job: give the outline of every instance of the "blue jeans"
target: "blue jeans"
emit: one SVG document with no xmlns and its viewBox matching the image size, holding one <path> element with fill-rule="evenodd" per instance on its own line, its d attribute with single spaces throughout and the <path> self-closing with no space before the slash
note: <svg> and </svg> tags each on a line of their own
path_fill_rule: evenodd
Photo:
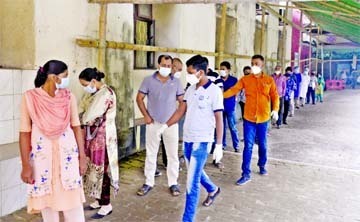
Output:
<svg viewBox="0 0 360 222">
<path fill-rule="evenodd" d="M 211 148 L 212 143 L 204 142 L 200 143 L 184 142 L 184 153 L 186 162 L 188 167 L 187 178 L 186 197 L 186 201 L 185 208 L 182 220 L 184 222 L 193 222 L 195 217 L 197 206 L 199 201 L 200 193 L 200 184 L 205 188 L 208 193 L 214 192 L 218 187 L 211 181 L 207 175 L 204 170 L 204 166 L 206 162 L 208 154 Z"/>
<path fill-rule="evenodd" d="M 236 115 L 235 111 L 228 112 L 224 111 L 223 114 L 223 124 L 224 128 L 223 133 L 223 147 L 226 147 L 226 129 L 228 124 L 230 131 L 233 143 L 233 147 L 234 149 L 238 149 L 239 143 L 239 137 L 238 130 L 236 124 Z"/>
<path fill-rule="evenodd" d="M 242 176 L 249 177 L 250 177 L 251 171 L 251 163 L 252 151 L 255 139 L 256 136 L 258 140 L 258 147 L 259 145 L 258 153 L 259 157 L 258 164 L 259 167 L 265 167 L 265 165 L 267 161 L 267 133 L 268 121 L 263 123 L 256 123 L 245 120 L 244 121 L 244 149 L 243 153 L 242 172 Z"/>
</svg>

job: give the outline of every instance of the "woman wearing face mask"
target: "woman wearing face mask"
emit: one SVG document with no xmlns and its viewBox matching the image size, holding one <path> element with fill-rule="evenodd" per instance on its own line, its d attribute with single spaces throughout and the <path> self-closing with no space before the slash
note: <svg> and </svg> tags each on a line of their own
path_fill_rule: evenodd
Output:
<svg viewBox="0 0 360 222">
<path fill-rule="evenodd" d="M 85 210 L 97 210 L 99 211 L 90 218 L 97 219 L 102 218 L 112 213 L 112 206 L 110 202 L 110 185 L 114 188 L 116 194 L 119 188 L 118 181 L 119 179 L 118 164 L 117 137 L 115 121 L 116 113 L 116 96 L 113 90 L 108 86 L 100 81 L 105 77 L 104 73 L 100 72 L 95 68 L 86 68 L 79 74 L 79 80 L 84 89 L 88 94 L 83 100 L 81 105 L 80 116 L 81 123 L 86 133 L 85 153 L 90 160 L 88 170 L 84 176 L 84 189 L 86 194 L 91 197 L 97 199 L 93 203 L 86 207 Z"/>
<path fill-rule="evenodd" d="M 43 221 L 48 222 L 59 222 L 59 211 L 63 211 L 65 221 L 85 221 L 82 204 L 85 200 L 82 184 L 81 175 L 85 173 L 87 164 L 84 149 L 84 145 L 77 110 L 76 99 L 67 88 L 69 84 L 67 65 L 61 61 L 51 60 L 39 69 L 35 81 L 35 89 L 30 90 L 25 93 L 22 99 L 21 108 L 20 131 L 20 147 L 22 163 L 21 179 L 28 184 L 28 213 L 34 213 L 41 212 Z"/>
</svg>

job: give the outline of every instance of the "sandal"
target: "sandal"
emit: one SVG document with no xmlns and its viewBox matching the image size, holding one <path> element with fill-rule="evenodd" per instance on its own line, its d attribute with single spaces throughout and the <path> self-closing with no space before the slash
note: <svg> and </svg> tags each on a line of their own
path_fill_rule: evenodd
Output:
<svg viewBox="0 0 360 222">
<path fill-rule="evenodd" d="M 203 206 L 208 207 L 212 205 L 215 200 L 215 198 L 219 195 L 221 191 L 220 187 L 218 187 L 218 189 L 214 195 L 210 196 L 209 194 L 206 199 L 203 203 Z"/>
<path fill-rule="evenodd" d="M 141 196 L 145 196 L 148 192 L 152 190 L 152 187 L 146 184 L 145 184 L 137 191 L 137 195 Z"/>
<path fill-rule="evenodd" d="M 170 190 L 170 194 L 171 192 L 172 196 L 179 196 L 180 194 L 180 190 L 178 185 L 173 185 L 169 188 Z"/>
</svg>

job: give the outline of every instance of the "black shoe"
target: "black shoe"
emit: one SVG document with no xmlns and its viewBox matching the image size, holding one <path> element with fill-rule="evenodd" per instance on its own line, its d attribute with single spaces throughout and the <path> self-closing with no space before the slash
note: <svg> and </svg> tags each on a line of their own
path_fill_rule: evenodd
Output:
<svg viewBox="0 0 360 222">
<path fill-rule="evenodd" d="M 221 169 L 221 171 L 224 167 L 223 163 L 220 162 L 216 163 L 214 159 L 213 161 L 213 165 L 217 168 Z"/>
<path fill-rule="evenodd" d="M 284 125 L 288 125 L 288 123 L 287 122 L 283 122 Z"/>
<path fill-rule="evenodd" d="M 277 125 L 276 128 L 279 129 L 280 129 L 280 125 Z"/>
<path fill-rule="evenodd" d="M 145 196 L 148 192 L 152 190 L 152 187 L 146 184 L 142 184 L 144 185 L 137 191 L 137 195 L 141 196 Z"/>
<path fill-rule="evenodd" d="M 111 210 L 107 215 L 102 215 L 97 213 L 92 216 L 91 215 L 91 219 L 101 219 L 105 217 L 106 216 L 110 215 L 112 212 Z"/>
<path fill-rule="evenodd" d="M 177 185 L 173 185 L 169 187 L 170 191 L 170 194 L 171 192 L 172 196 L 179 196 L 181 194 L 180 191 L 179 186 Z"/>
<path fill-rule="evenodd" d="M 156 168 L 155 177 L 158 177 L 162 175 L 162 173 L 157 169 Z"/>
</svg>

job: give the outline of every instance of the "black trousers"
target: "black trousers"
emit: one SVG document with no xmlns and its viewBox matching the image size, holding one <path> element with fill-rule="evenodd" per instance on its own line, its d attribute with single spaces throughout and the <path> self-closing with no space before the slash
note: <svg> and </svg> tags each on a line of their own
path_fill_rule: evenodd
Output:
<svg viewBox="0 0 360 222">
<path fill-rule="evenodd" d="M 286 121 L 287 119 L 290 107 L 290 100 L 286 101 L 288 100 L 284 100 L 284 108 L 283 119 L 283 123 L 284 123 L 288 122 Z"/>
<path fill-rule="evenodd" d="M 315 104 L 316 100 L 315 102 L 315 89 L 311 88 L 313 87 L 308 87 L 308 89 L 306 99 L 306 103 L 309 104 L 310 102 L 310 97 L 312 101 L 312 104 Z"/>
<path fill-rule="evenodd" d="M 279 117 L 276 123 L 279 127 L 282 123 L 282 118 L 281 118 L 283 114 L 284 99 L 283 97 L 279 97 L 279 108 L 278 117 Z"/>
<path fill-rule="evenodd" d="M 244 111 L 245 103 L 241 101 L 239 102 L 241 110 L 242 119 L 244 119 Z"/>
</svg>

